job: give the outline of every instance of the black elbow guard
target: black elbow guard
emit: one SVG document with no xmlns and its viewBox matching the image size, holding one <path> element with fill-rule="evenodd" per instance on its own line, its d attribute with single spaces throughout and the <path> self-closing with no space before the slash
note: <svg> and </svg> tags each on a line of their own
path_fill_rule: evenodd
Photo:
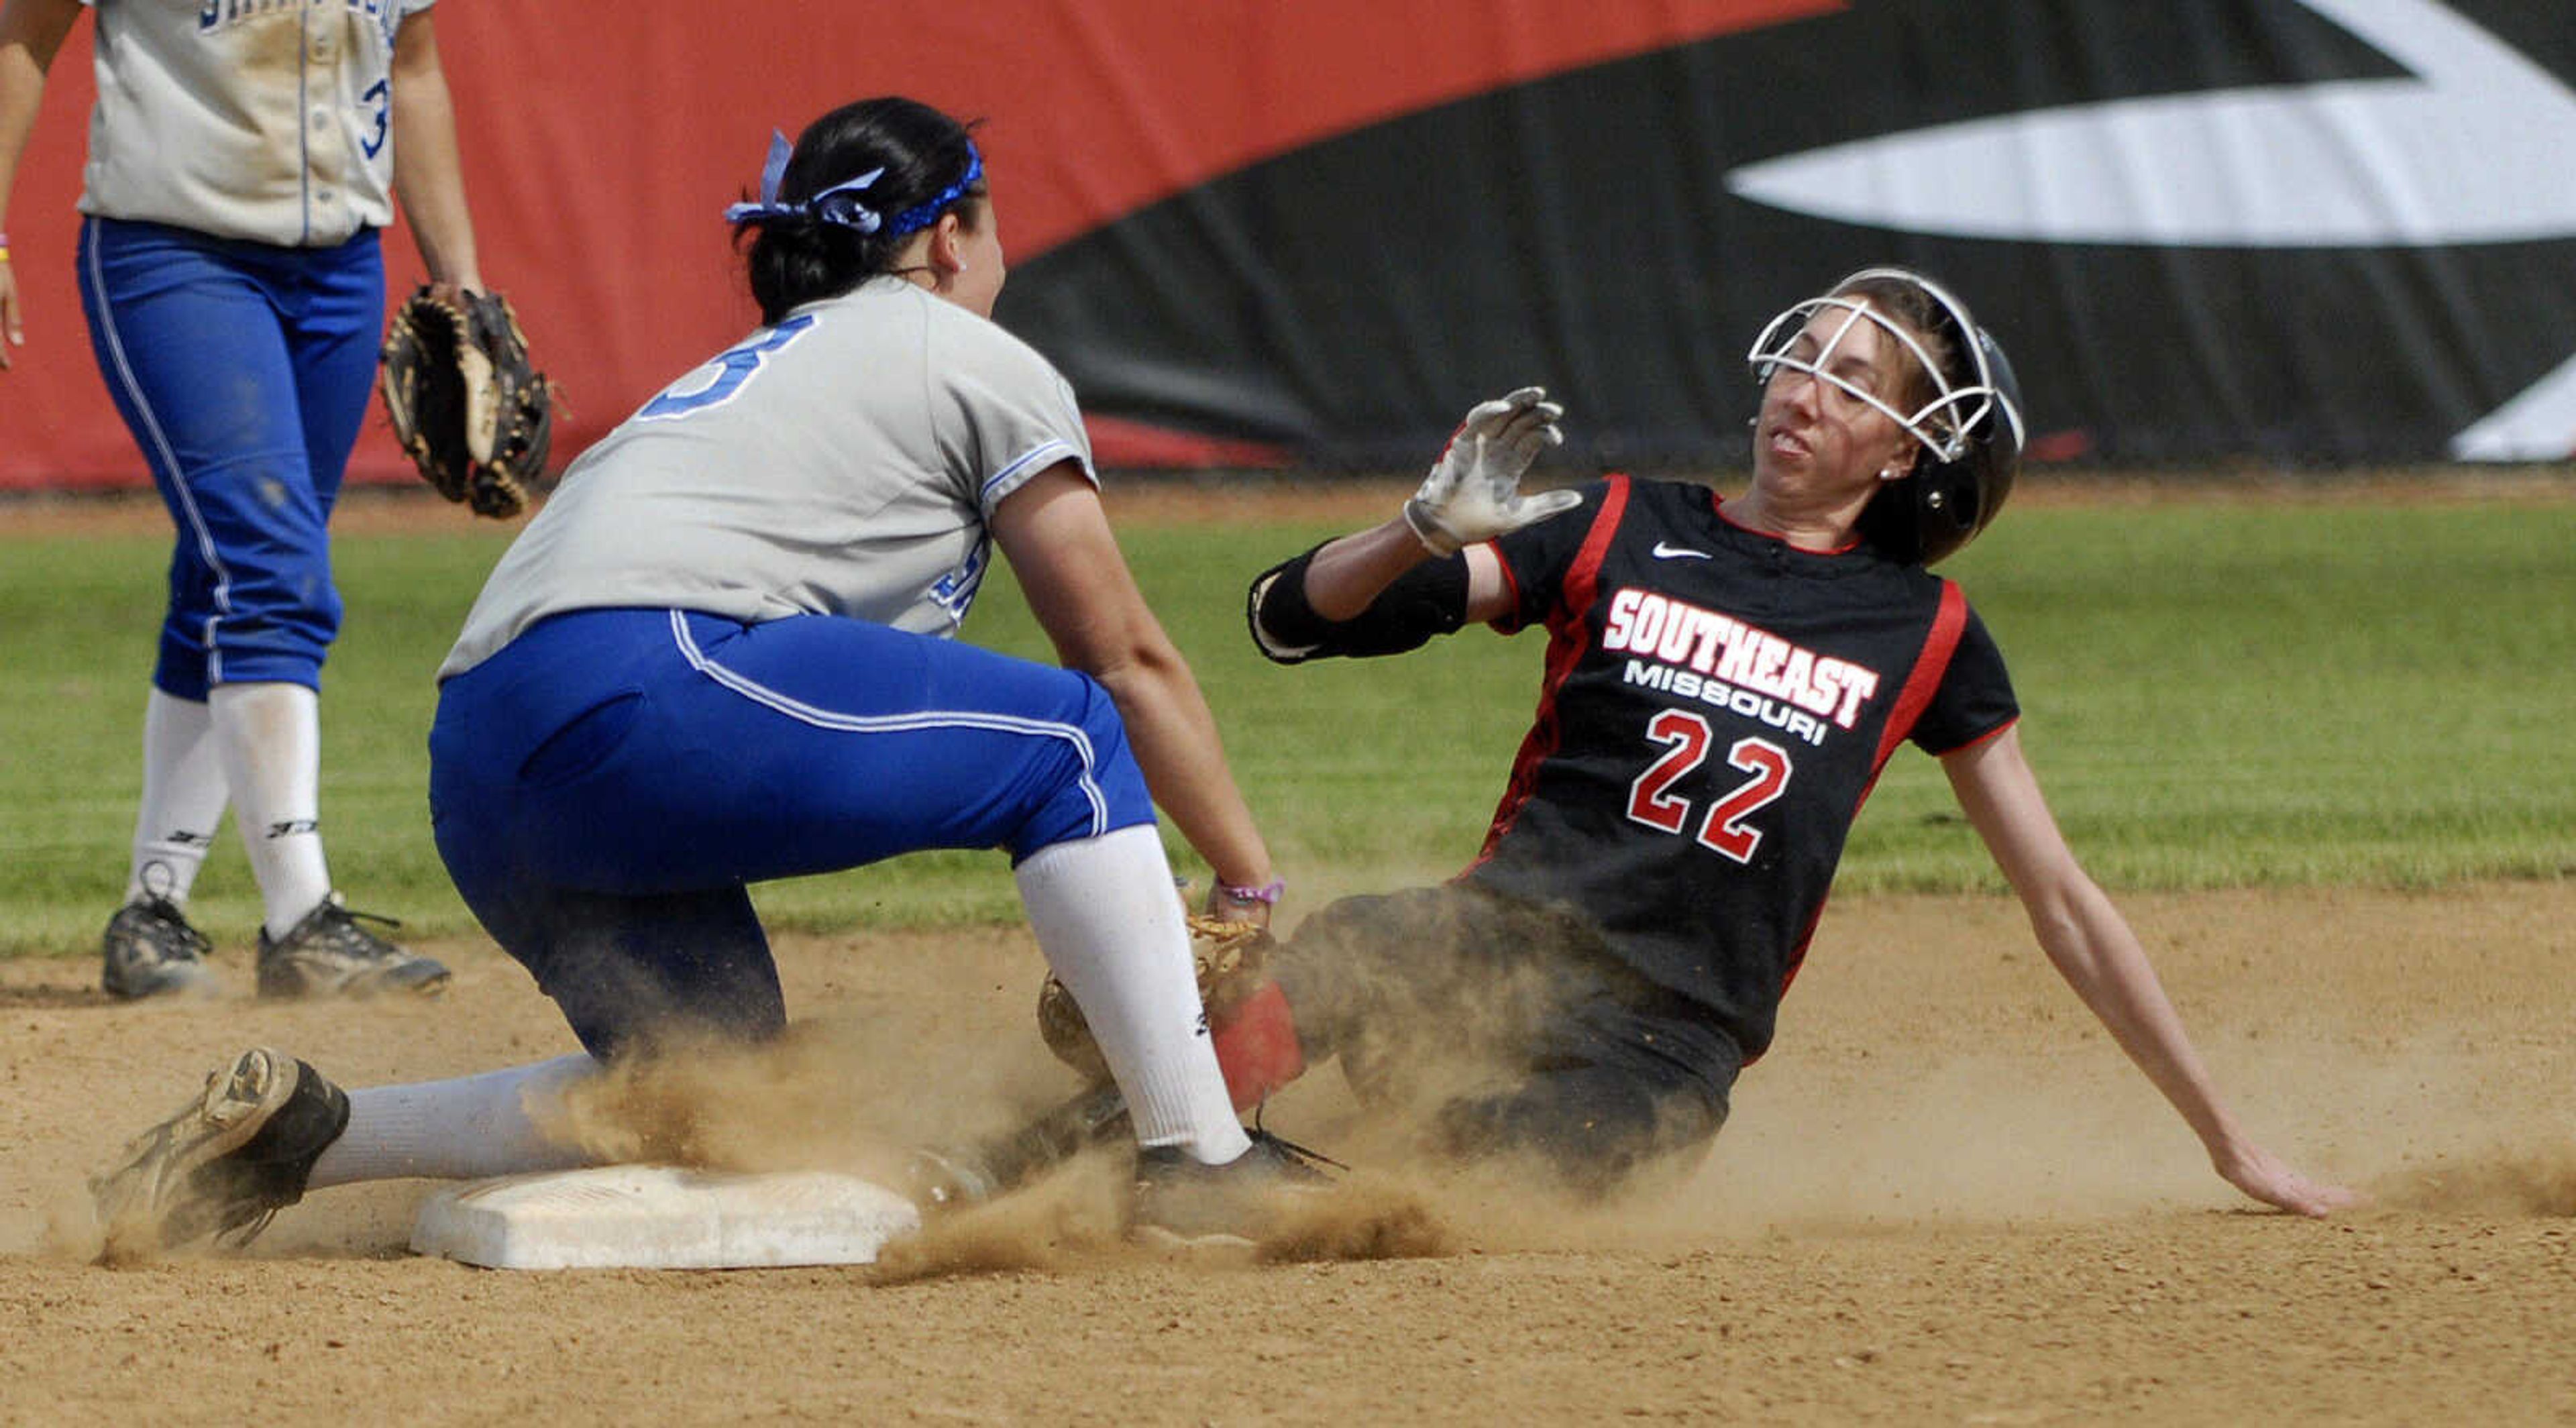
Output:
<svg viewBox="0 0 2576 1428">
<path fill-rule="evenodd" d="M 1268 570 L 1255 579 L 1248 593 L 1247 618 L 1254 644 L 1271 661 L 1288 664 L 1329 656 L 1363 657 L 1395 654 L 1418 648 L 1433 636 L 1454 632 L 1464 623 L 1469 575 L 1463 555 L 1426 562 L 1403 575 L 1360 614 L 1346 621 L 1331 621 L 1316 613 L 1304 592 L 1307 567 L 1319 546 Z"/>
</svg>

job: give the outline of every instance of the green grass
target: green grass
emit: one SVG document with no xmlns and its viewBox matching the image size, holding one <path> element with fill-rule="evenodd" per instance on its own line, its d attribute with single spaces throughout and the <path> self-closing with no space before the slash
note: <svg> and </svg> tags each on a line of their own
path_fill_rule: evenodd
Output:
<svg viewBox="0 0 2576 1428">
<path fill-rule="evenodd" d="M 2576 504 L 2544 497 L 2451 504 L 2252 504 L 2221 500 L 2017 509 L 1952 566 L 2003 645 L 2026 710 L 2022 736 L 2062 825 L 2094 874 L 2116 889 L 2346 883 L 2420 887 L 2482 877 L 2563 877 L 2576 865 Z M 1403 659 L 1276 669 L 1254 656 L 1242 632 L 1241 588 L 1259 566 L 1334 532 L 1323 525 L 1231 528 L 1128 526 L 1121 535 L 1149 597 L 1196 667 L 1281 866 L 1304 893 L 1445 877 L 1473 855 L 1534 702 L 1543 636 L 1467 634 Z M 88 950 L 120 889 L 137 788 L 140 716 L 161 600 L 164 536 L 0 537 L 0 952 Z M 418 535 L 342 535 L 337 564 L 349 614 L 326 676 L 324 817 L 335 874 L 357 905 L 398 915 L 424 935 L 470 929 L 430 846 L 423 789 L 432 672 L 508 533 L 423 504 Z M 999 854 L 937 854 L 761 889 L 762 908 L 782 928 L 941 924 L 1013 918 L 1017 907 Z M 1994 889 L 2000 884 L 1931 760 L 1906 752 L 1892 766 L 1851 840 L 1842 890 Z M 227 832 L 199 884 L 200 919 L 227 944 L 248 940 L 257 907 L 237 841 Z M 1004 571 L 990 585 L 967 631 L 976 642 L 1043 659 L 1046 647 Z"/>
</svg>

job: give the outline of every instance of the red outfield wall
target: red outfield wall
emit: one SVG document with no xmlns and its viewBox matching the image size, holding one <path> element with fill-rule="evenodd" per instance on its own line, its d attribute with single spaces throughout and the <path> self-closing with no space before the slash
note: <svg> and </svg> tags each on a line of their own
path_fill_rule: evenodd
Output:
<svg viewBox="0 0 2576 1428">
<path fill-rule="evenodd" d="M 1931 271 L 1964 295 L 2019 367 L 2036 457 L 2106 463 L 2565 461 L 2576 444 L 2576 194 L 2576 5 L 2567 0 L 1269 0 L 986 0 L 922 9 L 833 0 L 442 0 L 434 12 L 457 97 L 486 278 L 512 295 L 571 408 L 556 449 L 568 457 L 753 321 L 720 211 L 755 179 L 769 135 L 858 96 L 899 91 L 980 120 L 1014 278 L 996 314 L 1067 372 L 1109 465 L 1302 463 L 1389 470 L 1422 461 L 1476 397 L 1539 381 L 1569 406 L 1567 467 L 1702 468 L 1743 462 L 1754 391 L 1741 354 L 1767 316 L 1857 267 L 1894 260 Z M 91 363 L 70 268 L 90 84 L 88 24 L 61 56 L 9 216 L 31 333 L 0 385 L 0 489 L 138 483 L 143 473 Z M 378 419 L 359 448 L 359 480 L 405 479 Z M 389 273 L 397 295 L 420 275 L 406 235 L 392 235 Z"/>
<path fill-rule="evenodd" d="M 1450 0 L 1027 0 L 896 9 L 841 0 L 628 0 L 581 15 L 563 0 L 441 0 L 433 12 L 455 98 L 485 277 L 517 304 L 539 362 L 561 382 L 572 417 L 556 440 L 559 460 L 611 427 L 662 384 L 748 329 L 754 316 L 718 212 L 755 180 L 771 127 L 790 132 L 837 103 L 874 93 L 901 92 L 980 119 L 1006 246 L 1015 262 L 1219 174 L 1333 133 L 1515 81 L 1837 6 L 1820 0 L 1494 0 L 1467 26 Z M 92 76 L 91 23 L 82 22 L 58 58 L 8 213 L 29 337 L 0 381 L 0 489 L 133 485 L 147 479 L 92 361 L 71 269 Z M 1183 460 L 1227 455 L 1227 446 L 1097 420 L 1106 458 Z M 353 480 L 406 474 L 377 413 L 360 441 Z M 396 297 L 423 273 L 401 226 L 388 234 L 388 284 Z"/>
</svg>

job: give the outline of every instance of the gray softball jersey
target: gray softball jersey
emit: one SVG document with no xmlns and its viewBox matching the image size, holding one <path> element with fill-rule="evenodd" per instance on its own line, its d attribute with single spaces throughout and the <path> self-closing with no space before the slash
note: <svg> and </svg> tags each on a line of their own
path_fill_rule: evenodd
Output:
<svg viewBox="0 0 2576 1428">
<path fill-rule="evenodd" d="M 569 466 L 553 495 L 495 568 L 438 678 L 468 671 L 546 615 L 589 607 L 683 608 L 754 623 L 799 614 L 851 616 L 918 633 L 951 637 L 965 618 L 989 562 L 988 518 L 1003 500 L 1040 473 L 1066 461 L 1097 482 L 1073 390 L 1045 358 L 993 323 L 896 277 L 879 277 L 840 297 L 806 305 L 679 378 Z"/>
<path fill-rule="evenodd" d="M 217 236 L 288 246 L 330 246 L 393 221 L 390 70 L 395 33 L 406 17 L 429 8 L 432 0 L 83 0 L 96 10 L 96 88 L 80 212 L 106 218 L 163 223 Z"/>
</svg>

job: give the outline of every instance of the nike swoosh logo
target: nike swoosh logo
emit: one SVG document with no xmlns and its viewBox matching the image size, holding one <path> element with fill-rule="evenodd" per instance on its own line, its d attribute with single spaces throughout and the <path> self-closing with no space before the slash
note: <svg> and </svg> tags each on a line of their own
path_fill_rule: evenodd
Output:
<svg viewBox="0 0 2576 1428">
<path fill-rule="evenodd" d="M 1736 194 L 1777 208 L 1904 231 L 1999 239 L 2220 248 L 2434 246 L 2546 241 L 2576 236 L 2576 188 L 2537 181 L 2576 143 L 2576 94 L 2547 70 L 2446 6 L 2426 0 L 2298 0 L 2409 69 L 2408 77 L 2213 91 L 2037 110 L 1846 143 L 1736 168 L 1725 179 Z"/>
<path fill-rule="evenodd" d="M 1660 559 L 1689 558 L 1706 560 L 1712 558 L 1707 552 L 1689 548 L 1673 546 L 1659 540 L 1652 549 L 1653 558 Z"/>
</svg>

